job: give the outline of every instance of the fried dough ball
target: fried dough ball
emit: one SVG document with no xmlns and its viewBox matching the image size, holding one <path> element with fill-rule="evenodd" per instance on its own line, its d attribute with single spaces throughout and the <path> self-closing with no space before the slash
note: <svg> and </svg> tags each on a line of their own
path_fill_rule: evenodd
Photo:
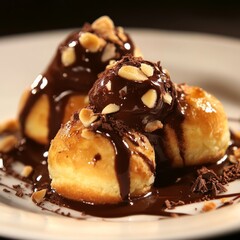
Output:
<svg viewBox="0 0 240 240">
<path fill-rule="evenodd" d="M 180 85 L 179 96 L 178 95 L 180 109 L 183 114 L 181 118 L 173 114 L 173 115 L 169 117 L 164 126 L 163 148 L 168 159 L 170 159 L 172 166 L 179 167 L 186 166 L 199 165 L 216 162 L 221 159 L 225 154 L 226 150 L 230 143 L 230 135 L 227 117 L 222 104 L 217 98 L 200 88 L 186 85 Z"/>
<path fill-rule="evenodd" d="M 61 195 L 67 198 L 79 201 L 89 202 L 98 204 L 111 203 L 116 203 L 146 194 L 149 190 L 154 180 L 154 171 L 155 167 L 154 150 L 145 136 L 134 131 L 130 133 L 126 133 L 121 137 L 114 134 L 110 137 L 102 132 L 96 132 L 83 126 L 80 120 L 73 120 L 68 122 L 61 128 L 52 142 L 49 150 L 48 165 L 50 176 L 52 180 L 51 186 Z M 126 150 L 121 148 L 127 145 Z"/>
<path fill-rule="evenodd" d="M 49 145 L 50 141 L 56 134 L 61 125 L 72 113 L 86 105 L 86 97 L 88 92 L 97 78 L 98 74 L 104 70 L 111 60 L 117 60 L 127 54 L 137 55 L 140 54 L 130 37 L 122 27 L 116 27 L 111 19 L 106 16 L 102 16 L 91 24 L 87 23 L 78 31 L 72 33 L 60 44 L 52 61 L 44 73 L 38 76 L 27 91 L 28 92 L 22 99 L 19 117 L 21 127 L 23 134 L 41 144 Z"/>
</svg>

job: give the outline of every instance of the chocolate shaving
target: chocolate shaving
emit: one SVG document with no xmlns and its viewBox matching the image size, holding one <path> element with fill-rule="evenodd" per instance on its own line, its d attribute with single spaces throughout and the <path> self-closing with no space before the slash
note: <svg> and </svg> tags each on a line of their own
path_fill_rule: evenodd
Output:
<svg viewBox="0 0 240 240">
<path fill-rule="evenodd" d="M 226 184 L 240 178 L 240 162 L 237 162 L 237 163 L 224 167 L 222 176 L 221 177 L 221 182 L 224 184 Z"/>
<path fill-rule="evenodd" d="M 194 183 L 193 184 L 191 190 L 192 192 L 205 193 L 212 193 L 214 196 L 220 193 L 224 192 L 228 191 L 227 190 L 223 185 L 221 182 L 221 178 L 219 178 L 213 170 L 210 170 L 205 167 L 200 168 L 202 169 L 197 170 L 198 176 Z"/>
<path fill-rule="evenodd" d="M 16 191 L 15 195 L 22 198 L 24 194 L 23 191 L 23 190 L 20 185 L 13 185 L 13 187 Z"/>
<path fill-rule="evenodd" d="M 178 206 L 184 205 L 185 203 L 185 202 L 180 200 L 176 201 L 173 201 L 165 200 L 165 204 L 167 209 L 173 209 Z"/>
<path fill-rule="evenodd" d="M 4 187 L 3 192 L 9 193 L 11 192 L 7 189 L 5 188 Z"/>
</svg>

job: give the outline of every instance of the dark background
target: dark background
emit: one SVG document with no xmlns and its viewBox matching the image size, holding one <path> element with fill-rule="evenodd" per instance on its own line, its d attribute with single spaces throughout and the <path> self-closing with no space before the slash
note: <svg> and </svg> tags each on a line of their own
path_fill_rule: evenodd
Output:
<svg viewBox="0 0 240 240">
<path fill-rule="evenodd" d="M 84 22 L 91 22 L 100 16 L 105 15 L 109 15 L 113 20 L 116 25 L 127 27 L 153 28 L 158 29 L 184 31 L 192 31 L 223 35 L 240 39 L 240 3 L 235 3 L 238 1 L 175 1 L 145 0 L 137 1 L 113 0 L 109 1 L 105 0 L 100 0 L 96 1 L 90 0 L 58 0 L 47 1 L 13 0 L 0 0 L 0 37 L 18 34 L 43 31 L 47 30 L 73 28 L 80 28 Z M 226 239 L 228 237 L 240 238 L 240 232 L 216 238 L 213 239 Z"/>
<path fill-rule="evenodd" d="M 196 0 L 188 1 L 164 0 L 141 0 L 135 1 L 127 0 L 100 0 L 96 1 L 92 0 L 50 0 L 46 1 L 30 0 L 0 0 L 0 35 L 6 35 L 27 32 L 67 28 L 78 28 L 86 21 L 91 22 L 101 15 L 109 15 L 114 21 L 116 25 L 120 25 L 126 27 L 141 27 L 167 29 L 185 31 L 194 31 L 211 33 L 231 36 L 240 38 L 240 3 L 235 3 L 239 1 L 208 1 L 204 0 L 200 1 Z"/>
</svg>

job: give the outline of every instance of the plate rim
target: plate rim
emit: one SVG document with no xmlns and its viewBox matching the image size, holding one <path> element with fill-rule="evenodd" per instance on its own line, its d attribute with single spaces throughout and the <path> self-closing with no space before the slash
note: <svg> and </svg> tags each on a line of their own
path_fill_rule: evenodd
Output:
<svg viewBox="0 0 240 240">
<path fill-rule="evenodd" d="M 16 225 L 19 229 L 17 228 L 13 231 L 5 231 L 12 229 L 8 224 L 13 220 L 12 217 L 17 217 L 20 221 L 28 219 L 24 215 L 31 218 L 36 218 L 40 221 L 42 221 L 53 224 L 50 226 L 55 227 L 55 222 L 63 224 L 70 221 L 68 218 L 59 218 L 59 216 L 53 216 L 25 211 L 20 209 L 13 208 L 3 204 L 0 201 L 0 212 L 5 211 L 6 217 L 5 219 L 0 219 L 0 235 L 8 237 L 16 237 L 34 239 L 42 238 L 47 239 L 63 239 L 61 235 L 57 237 L 52 235 L 50 237 L 41 232 L 37 232 L 36 238 L 34 236 L 26 235 L 27 231 L 19 228 L 23 225 Z M 219 210 L 198 215 L 196 215 L 204 220 L 214 218 L 215 215 L 221 215 L 225 216 L 230 208 L 237 218 L 228 221 L 224 223 L 225 228 L 217 229 L 216 226 L 211 226 L 208 232 L 202 233 L 201 235 L 197 236 L 193 232 L 188 234 L 187 236 L 179 235 L 185 238 L 211 236 L 222 233 L 226 233 L 238 229 L 240 222 L 240 204 L 236 204 Z M 153 29 L 149 28 L 125 28 L 128 32 L 141 33 L 148 32 L 148 34 L 158 34 L 183 36 L 184 37 L 194 36 L 194 38 L 205 38 L 213 40 L 217 39 L 227 44 L 235 44 L 240 46 L 240 40 L 232 37 L 213 34 L 194 32 L 189 32 Z M 14 41 L 19 38 L 23 39 L 31 37 L 34 35 L 37 36 L 41 35 L 46 37 L 50 34 L 62 34 L 71 31 L 71 29 L 63 29 L 59 30 L 53 30 L 10 36 L 0 38 L 0 45 L 3 39 L 7 41 L 9 37 Z M 144 221 L 134 222 L 130 221 L 126 222 L 111 222 L 107 221 L 110 225 L 115 226 L 128 224 L 127 230 L 130 231 L 130 227 L 136 227 L 141 225 L 149 226 L 153 221 Z M 177 219 L 166 219 L 164 224 L 160 221 L 154 221 L 154 226 L 151 226 L 151 229 L 158 228 L 158 231 L 163 227 L 158 225 L 164 225 L 170 224 Z M 122 237 L 134 239 L 135 236 L 124 235 L 121 233 L 117 232 L 118 235 L 108 236 L 111 239 L 122 239 Z M 179 222 L 190 223 L 195 216 L 180 217 Z M 151 236 L 151 239 L 161 239 L 174 238 L 173 236 L 160 235 L 162 236 Z M 107 239 L 106 236 L 98 236 L 95 235 L 84 239 L 103 239 Z M 138 235 L 136 239 L 150 239 L 149 236 L 140 236 Z M 79 222 L 79 220 L 71 219 L 70 222 L 73 220 Z M 106 224 L 106 222 L 98 221 L 101 226 L 100 222 Z M 178 234 L 175 238 L 179 238 Z M 43 221 L 39 218 L 45 219 Z M 16 229 L 18 229 L 18 234 L 16 230 Z"/>
</svg>

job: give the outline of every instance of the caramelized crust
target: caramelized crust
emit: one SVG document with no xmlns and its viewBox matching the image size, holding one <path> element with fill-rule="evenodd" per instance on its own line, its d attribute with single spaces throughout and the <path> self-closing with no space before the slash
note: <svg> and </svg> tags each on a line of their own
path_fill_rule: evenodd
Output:
<svg viewBox="0 0 240 240">
<path fill-rule="evenodd" d="M 56 190 L 59 194 L 67 198 L 95 203 L 116 203 L 122 201 L 120 194 L 119 181 L 118 183 L 115 161 L 116 153 L 113 145 L 109 138 L 98 133 L 94 133 L 83 126 L 80 121 L 72 121 L 67 123 L 61 128 L 51 144 L 48 161 L 49 172 L 52 179 L 52 188 Z M 128 138 L 125 138 L 131 152 L 129 168 L 130 180 L 130 198 L 143 195 L 148 192 L 154 180 L 154 175 L 146 161 L 141 157 L 144 155 L 150 160 L 153 167 L 155 167 L 154 151 L 147 138 L 140 134 L 135 132 L 133 135 L 139 146 L 134 145 Z M 137 154 L 139 151 L 141 155 Z"/>
<path fill-rule="evenodd" d="M 180 134 L 178 129 L 173 129 L 171 122 L 165 125 L 164 126 L 164 131 L 166 136 L 164 142 L 164 147 L 167 157 L 171 159 L 172 165 L 178 167 L 183 166 L 198 165 L 215 162 L 223 157 L 230 142 L 230 136 L 227 117 L 223 107 L 219 100 L 199 87 L 194 87 L 183 85 L 182 88 L 186 97 L 179 102 L 182 107 L 182 111 L 184 111 L 184 119 L 181 125 L 182 131 Z"/>
</svg>

